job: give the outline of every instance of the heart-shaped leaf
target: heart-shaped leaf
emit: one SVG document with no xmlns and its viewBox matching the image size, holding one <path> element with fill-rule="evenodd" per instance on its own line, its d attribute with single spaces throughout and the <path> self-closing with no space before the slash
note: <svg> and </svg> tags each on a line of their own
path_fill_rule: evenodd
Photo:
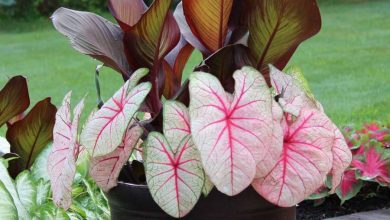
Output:
<svg viewBox="0 0 390 220">
<path fill-rule="evenodd" d="M 4 184 L 0 181 L 0 219 L 13 220 L 18 220 L 18 212 L 11 195 L 8 191 Z"/>
<path fill-rule="evenodd" d="M 123 76 L 127 78 L 131 73 L 124 51 L 124 46 L 122 41 L 123 33 L 120 27 L 101 17 L 93 13 L 77 11 L 64 8 L 59 8 L 52 16 L 52 20 L 55 28 L 61 33 L 70 39 L 72 47 L 81 53 L 88 55 L 102 62 L 107 66 L 123 74 Z"/>
<path fill-rule="evenodd" d="M 295 116 L 298 116 L 300 111 L 303 107 L 308 108 L 315 108 L 323 111 L 320 103 L 314 99 L 310 92 L 308 88 L 305 88 L 305 83 L 302 83 L 304 80 L 303 76 L 299 76 L 297 72 L 294 74 L 287 74 L 270 65 L 269 67 L 270 73 L 271 83 L 275 91 L 278 96 L 278 102 L 282 107 L 284 111 Z"/>
<path fill-rule="evenodd" d="M 280 69 L 283 69 L 294 52 L 300 43 L 314 35 L 321 29 L 321 19 L 318 7 L 315 0 L 298 0 L 296 1 L 284 0 L 262 1 L 256 0 L 249 0 L 240 2 L 245 5 L 247 10 L 245 15 L 248 19 L 249 37 L 248 46 L 252 52 L 257 62 L 257 69 L 262 70 L 269 64 L 273 64 Z"/>
<path fill-rule="evenodd" d="M 284 111 L 296 116 L 299 115 L 302 108 L 313 108 L 323 112 L 323 107 L 314 97 L 311 93 L 306 81 L 300 72 L 295 71 L 290 74 L 285 74 L 274 67 L 270 65 L 270 70 L 271 82 L 275 91 L 279 96 L 278 100 L 280 105 L 283 107 Z M 331 193 L 333 193 L 340 182 L 341 176 L 346 168 L 348 167 L 352 159 L 352 154 L 340 130 L 332 122 L 335 140 L 332 148 L 333 158 L 333 164 L 331 173 L 332 177 L 332 186 Z"/>
<path fill-rule="evenodd" d="M 149 9 L 145 12 L 137 23 L 128 30 L 125 31 L 125 35 L 123 40 L 126 50 L 126 54 L 134 69 L 135 68 L 147 67 L 152 69 L 152 77 L 157 77 L 154 74 L 163 58 L 176 46 L 180 39 L 180 33 L 177 24 L 169 10 L 171 4 L 171 0 L 155 0 Z"/>
<path fill-rule="evenodd" d="M 48 157 L 47 167 L 53 194 L 53 199 L 56 205 L 66 210 L 70 207 L 72 198 L 71 196 L 72 188 L 71 188 L 76 171 L 76 162 L 79 152 L 80 145 L 78 139 L 78 131 L 79 121 L 84 104 L 84 99 L 75 107 L 73 114 L 73 121 L 71 118 L 71 108 L 70 104 L 71 92 L 69 92 L 64 98 L 63 102 L 56 115 L 56 121 L 53 132 L 53 136 L 54 138 L 52 150 Z"/>
<path fill-rule="evenodd" d="M 118 22 L 122 29 L 125 30 L 134 25 L 138 22 L 142 15 L 147 9 L 147 7 L 143 0 L 109 0 L 108 3 L 109 8 L 111 13 L 115 18 Z"/>
<path fill-rule="evenodd" d="M 186 136 L 176 148 L 177 152 L 173 151 L 171 146 L 163 135 L 157 132 L 153 132 L 149 134 L 145 147 L 145 152 L 146 176 L 149 189 L 155 202 L 167 213 L 172 216 L 177 218 L 182 217 L 188 214 L 197 202 L 201 194 L 204 181 L 204 173 L 199 160 L 198 152 L 194 145 L 190 135 Z"/>
<path fill-rule="evenodd" d="M 6 136 L 11 146 L 11 152 L 20 156 L 20 158 L 10 162 L 11 171 L 13 176 L 16 177 L 18 173 L 25 169 L 29 169 L 35 161 L 35 159 L 47 144 L 52 141 L 53 135 L 53 129 L 55 121 L 56 108 L 50 101 L 50 97 L 37 103 L 25 117 L 25 118 L 11 125 L 8 130 Z"/>
<path fill-rule="evenodd" d="M 334 136 L 335 138 L 334 143 L 332 148 L 333 158 L 333 163 L 331 172 L 332 178 L 332 188 L 330 192 L 334 193 L 338 185 L 340 184 L 342 176 L 345 170 L 350 166 L 352 159 L 352 153 L 347 144 L 345 140 L 344 136 L 339 129 L 335 126 L 334 127 Z"/>
<path fill-rule="evenodd" d="M 342 176 L 341 181 L 336 191 L 336 193 L 341 200 L 342 202 L 341 201 L 342 205 L 345 201 L 350 199 L 357 195 L 357 194 L 361 189 L 363 185 L 363 181 L 359 179 L 356 178 L 356 175 L 354 170 L 346 170 Z"/>
<path fill-rule="evenodd" d="M 190 127 L 190 123 L 188 110 L 186 106 L 179 102 L 173 101 L 166 101 L 164 104 L 163 119 L 164 117 L 163 131 L 165 136 L 169 141 L 171 148 L 172 146 L 172 151 L 176 153 L 179 146 L 182 140 L 191 133 Z"/>
<path fill-rule="evenodd" d="M 96 112 L 86 124 L 81 135 L 81 144 L 89 150 L 93 157 L 104 156 L 114 151 L 122 142 L 126 129 L 133 117 L 148 94 L 151 88 L 151 84 L 147 82 L 139 84 L 138 86 L 134 87 L 142 77 L 147 74 L 147 69 L 141 69 L 136 71 L 130 79 L 104 104 L 100 110 Z"/>
<path fill-rule="evenodd" d="M 5 202 L 5 206 L 11 207 L 9 206 L 13 205 L 9 202 L 6 201 L 11 199 L 7 196 L 9 195 L 10 195 L 17 210 L 17 219 L 29 219 L 29 216 L 27 211 L 21 201 L 13 181 L 9 175 L 8 172 L 7 168 L 8 166 L 8 162 L 2 158 L 0 158 L 0 192 L 5 195 L 4 199 L 3 200 L 3 196 L 1 200 Z M 15 208 L 11 208 L 8 210 L 13 215 L 14 215 L 13 211 L 14 213 Z M 8 195 L 7 194 L 6 190 L 7 192 L 8 190 Z"/>
<path fill-rule="evenodd" d="M 272 112 L 273 124 L 272 141 L 270 146 L 263 160 L 257 163 L 256 178 L 264 178 L 272 169 L 278 161 L 282 153 L 283 147 L 283 125 L 285 122 L 283 119 L 283 111 L 274 99 L 272 102 Z"/>
<path fill-rule="evenodd" d="M 28 107 L 30 103 L 26 79 L 21 76 L 17 76 L 10 79 L 0 92 L 0 127 L 9 120 L 18 115 L 24 112 Z"/>
<path fill-rule="evenodd" d="M 191 99 L 190 107 L 191 129 L 194 141 L 200 152 L 204 169 L 211 180 L 220 191 L 228 195 L 236 195 L 246 188 L 252 181 L 255 176 L 256 168 L 257 163 L 261 161 L 270 147 L 272 133 L 271 96 L 267 85 L 264 79 L 260 73 L 254 69 L 249 67 L 245 67 L 237 71 L 232 75 L 236 82 L 234 95 L 226 93 L 221 84 L 217 78 L 207 73 L 199 72 L 193 73 L 190 78 L 190 85 L 189 87 Z"/>
<path fill-rule="evenodd" d="M 303 109 L 294 122 L 291 117 L 286 118 L 287 122 L 284 127 L 284 141 L 282 154 L 277 163 L 267 175 L 262 178 L 255 180 L 252 184 L 258 193 L 262 195 L 267 200 L 279 206 L 286 207 L 293 206 L 301 201 L 316 191 L 324 182 L 326 176 L 332 167 L 332 149 L 334 138 L 332 123 L 322 112 L 314 109 Z"/>
<path fill-rule="evenodd" d="M 123 166 L 128 160 L 135 146 L 139 140 L 143 132 L 142 128 L 136 125 L 133 126 L 130 122 L 130 129 L 128 129 L 124 137 L 122 144 L 116 148 L 113 152 L 103 156 L 98 157 L 94 157 L 91 159 L 89 172 L 90 176 L 94 179 L 96 183 L 103 191 L 108 192 L 112 188 L 116 186 L 118 177 Z"/>
<path fill-rule="evenodd" d="M 224 46 L 226 37 L 228 32 L 228 23 L 233 4 L 233 0 L 184 0 L 182 1 L 184 12 L 185 17 L 192 31 L 209 51 L 212 53 L 218 50 Z"/>
</svg>

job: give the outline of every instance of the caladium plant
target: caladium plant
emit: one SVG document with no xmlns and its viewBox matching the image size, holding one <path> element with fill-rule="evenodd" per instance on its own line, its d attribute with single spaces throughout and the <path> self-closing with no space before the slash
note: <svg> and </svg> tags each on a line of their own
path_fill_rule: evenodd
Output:
<svg viewBox="0 0 390 220">
<path fill-rule="evenodd" d="M 364 187 L 370 182 L 374 182 L 383 187 L 390 187 L 390 150 L 389 146 L 390 134 L 390 127 L 381 125 L 375 122 L 365 124 L 362 128 L 357 130 L 352 127 L 346 127 L 343 131 L 344 135 L 346 138 L 348 145 L 352 152 L 353 158 L 351 165 L 342 175 L 342 180 L 340 185 L 337 189 L 336 192 L 342 202 L 344 202 L 354 197 Z"/>
<path fill-rule="evenodd" d="M 95 14 L 60 8 L 52 16 L 54 26 L 71 40 L 73 47 L 80 52 L 92 56 L 120 73 L 126 83 L 89 118 L 80 134 L 80 140 L 71 132 L 70 142 L 62 141 L 62 137 L 54 138 L 54 144 L 70 151 L 72 166 L 76 157 L 72 149 L 85 148 L 91 157 L 90 174 L 105 192 L 117 185 L 119 172 L 131 155 L 140 152 L 145 169 L 146 182 L 156 203 L 171 216 L 182 217 L 189 213 L 202 194 L 207 195 L 213 187 L 229 196 L 237 195 L 248 187 L 252 187 L 267 200 L 279 206 L 293 206 L 321 188 L 328 176 L 332 177 L 332 193 L 342 180 L 342 174 L 351 162 L 352 155 L 339 130 L 326 115 L 321 105 L 310 92 L 302 75 L 296 72 L 288 74 L 281 72 L 300 43 L 320 31 L 321 21 L 319 11 L 315 0 L 275 0 L 271 1 L 233 0 L 183 0 L 171 12 L 172 0 L 155 0 L 149 7 L 141 0 L 108 0 L 109 9 L 119 25 L 114 24 Z M 183 70 L 193 50 L 199 50 L 204 58 L 187 80 Z M 62 207 L 67 208 L 71 202 L 64 194 L 58 198 Z M 56 125 L 61 126 L 63 117 L 57 117 Z M 66 176 L 68 188 L 73 173 Z M 72 124 L 67 112 L 65 124 Z M 58 151 L 52 150 L 52 158 L 57 158 Z M 53 168 L 52 178 L 59 175 Z"/>
</svg>

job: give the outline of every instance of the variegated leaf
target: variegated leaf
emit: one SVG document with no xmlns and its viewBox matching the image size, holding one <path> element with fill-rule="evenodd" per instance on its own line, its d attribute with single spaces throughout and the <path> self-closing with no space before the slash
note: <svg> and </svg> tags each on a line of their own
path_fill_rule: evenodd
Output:
<svg viewBox="0 0 390 220">
<path fill-rule="evenodd" d="M 53 194 L 53 199 L 56 205 L 66 210 L 71 206 L 72 199 L 71 194 L 72 189 L 71 188 L 76 171 L 76 161 L 79 153 L 78 128 L 79 121 L 84 104 L 84 99 L 75 107 L 73 114 L 73 122 L 71 119 L 71 107 L 70 105 L 71 91 L 65 97 L 61 106 L 57 112 L 56 117 L 56 121 L 53 132 L 53 138 L 54 138 L 52 150 L 48 157 L 47 167 Z"/>
<path fill-rule="evenodd" d="M 127 131 L 124 137 L 122 144 L 116 148 L 113 152 L 106 155 L 92 158 L 90 164 L 90 168 L 89 172 L 90 176 L 94 179 L 96 183 L 103 191 L 108 192 L 112 188 L 116 186 L 118 177 L 123 166 L 128 160 L 132 152 L 143 132 L 142 128 L 137 125 L 133 125 L 130 122 L 130 127 Z"/>
<path fill-rule="evenodd" d="M 13 204 L 11 204 L 5 201 L 11 199 L 7 196 L 9 195 L 11 196 L 14 204 L 17 210 L 17 213 L 18 219 L 25 220 L 29 219 L 29 215 L 22 202 L 19 196 L 13 181 L 11 177 L 9 175 L 7 169 L 8 166 L 7 161 L 2 158 L 0 158 L 0 193 L 1 193 L 7 197 L 0 199 L 5 202 L 7 203 L 5 204 L 1 204 L 9 207 Z M 13 212 L 16 210 L 14 209 L 10 209 L 10 214 Z M 14 213 L 11 215 L 13 216 L 15 214 Z M 4 216 L 3 212 L 1 214 Z"/>
<path fill-rule="evenodd" d="M 168 101 L 164 104 L 164 108 L 163 117 L 164 118 L 163 131 L 165 136 L 170 143 L 173 152 L 177 152 L 177 149 L 183 138 L 187 136 L 191 133 L 190 128 L 189 115 L 187 107 L 181 103 L 174 101 Z"/>
<path fill-rule="evenodd" d="M 320 111 L 313 109 L 303 109 L 294 122 L 291 116 L 286 119 L 287 123 L 284 129 L 284 142 L 282 154 L 278 161 L 269 173 L 262 178 L 256 179 L 252 184 L 256 191 L 266 199 L 271 202 L 279 206 L 286 207 L 293 206 L 301 201 L 313 193 L 324 183 L 326 176 L 332 167 L 332 148 L 334 137 L 333 129 L 331 121 Z"/>
<path fill-rule="evenodd" d="M 202 169 L 197 150 L 194 145 L 190 136 L 184 138 L 177 149 L 176 154 L 172 149 L 166 138 L 160 133 L 153 132 L 149 134 L 145 147 L 146 159 L 146 176 L 149 188 L 153 198 L 160 207 L 167 213 L 172 216 L 177 218 L 182 217 L 188 214 L 197 202 L 201 194 L 204 181 L 204 173 Z"/>
<path fill-rule="evenodd" d="M 81 134 L 81 144 L 89 150 L 93 157 L 103 156 L 113 152 L 121 143 L 125 133 L 126 129 L 151 89 L 151 84 L 148 82 L 142 83 L 133 88 L 133 86 L 137 84 L 138 80 L 147 74 L 146 69 L 141 69 L 133 74 L 132 78 L 125 83 L 102 107 L 102 108 L 95 113 L 87 123 Z"/>
<path fill-rule="evenodd" d="M 193 139 L 201 154 L 203 166 L 207 174 L 218 189 L 220 191 L 228 195 L 235 195 L 241 192 L 251 183 L 255 176 L 256 168 L 257 163 L 263 159 L 271 143 L 272 129 L 271 96 L 267 85 L 261 74 L 255 69 L 249 67 L 245 67 L 232 74 L 235 81 L 235 92 L 233 96 L 225 92 L 222 86 L 216 77 L 206 73 L 200 72 L 193 73 L 190 78 L 190 84 L 189 88 L 191 100 L 190 107 L 191 128 Z"/>
<path fill-rule="evenodd" d="M 336 189 L 340 183 L 344 172 L 350 165 L 352 160 L 352 153 L 347 144 L 345 140 L 344 136 L 338 128 L 334 125 L 334 143 L 332 148 L 333 158 L 333 163 L 331 172 L 332 178 L 332 186 L 331 193 L 334 193 Z"/>
<path fill-rule="evenodd" d="M 283 147 L 283 125 L 285 124 L 285 120 L 283 120 L 283 112 L 279 105 L 273 100 L 272 103 L 272 111 L 273 125 L 272 140 L 271 144 L 266 153 L 266 155 L 263 160 L 257 163 L 256 178 L 264 178 L 272 169 L 278 161 L 282 153 Z"/>
</svg>

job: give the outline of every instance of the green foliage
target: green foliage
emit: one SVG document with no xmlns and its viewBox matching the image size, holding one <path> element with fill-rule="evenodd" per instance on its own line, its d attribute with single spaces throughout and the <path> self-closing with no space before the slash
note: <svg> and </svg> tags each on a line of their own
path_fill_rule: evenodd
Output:
<svg viewBox="0 0 390 220">
<path fill-rule="evenodd" d="M 76 178 L 73 184 L 73 188 L 72 195 L 74 202 L 71 208 L 66 213 L 64 210 L 57 208 L 51 199 L 50 184 L 47 178 L 46 164 L 44 162 L 47 157 L 47 153 L 51 148 L 50 144 L 38 158 L 31 171 L 24 171 L 18 175 L 14 181 L 9 175 L 6 170 L 8 165 L 8 161 L 2 158 L 0 158 L 0 210 L 0 219 L 14 220 L 21 219 L 109 219 L 109 213 L 107 201 L 104 195 L 101 191 L 86 175 L 79 172 L 76 174 Z"/>
<path fill-rule="evenodd" d="M 55 9 L 62 6 L 71 8 L 79 10 L 85 10 L 99 12 L 106 11 L 106 7 L 107 5 L 106 0 L 0 0 L 0 17 L 10 17 L 20 19 L 24 19 L 28 20 L 38 16 L 50 16 Z"/>
</svg>

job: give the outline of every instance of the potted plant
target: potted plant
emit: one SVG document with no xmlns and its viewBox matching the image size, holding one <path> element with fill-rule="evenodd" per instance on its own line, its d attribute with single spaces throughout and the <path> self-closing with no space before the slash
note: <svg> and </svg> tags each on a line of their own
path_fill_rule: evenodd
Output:
<svg viewBox="0 0 390 220">
<path fill-rule="evenodd" d="M 155 0 L 149 7 L 141 0 L 109 0 L 109 8 L 119 25 L 114 24 L 95 14 L 60 8 L 52 16 L 54 27 L 70 39 L 74 48 L 101 61 L 121 74 L 126 83 L 96 111 L 92 113 L 79 133 L 79 119 L 82 111 L 83 101 L 75 107 L 71 118 L 70 93 L 66 96 L 56 116 L 53 150 L 48 159 L 48 168 L 52 183 L 53 197 L 58 206 L 68 208 L 71 203 L 69 193 L 75 171 L 75 162 L 80 152 L 87 152 L 90 156 L 90 175 L 107 194 L 110 205 L 112 219 L 168 219 L 172 217 L 194 219 L 295 219 L 295 205 L 313 193 L 322 186 L 327 178 L 332 181 L 331 193 L 338 186 L 343 173 L 351 161 L 351 153 L 340 131 L 325 114 L 320 103 L 315 100 L 301 74 L 295 71 L 288 74 L 281 72 L 300 43 L 318 32 L 321 25 L 319 10 L 315 0 L 234 1 L 230 0 L 182 0 L 171 13 L 172 0 Z M 194 49 L 200 50 L 204 59 L 187 80 L 183 74 L 184 67 Z M 131 155 L 132 163 L 127 163 Z"/>
</svg>

